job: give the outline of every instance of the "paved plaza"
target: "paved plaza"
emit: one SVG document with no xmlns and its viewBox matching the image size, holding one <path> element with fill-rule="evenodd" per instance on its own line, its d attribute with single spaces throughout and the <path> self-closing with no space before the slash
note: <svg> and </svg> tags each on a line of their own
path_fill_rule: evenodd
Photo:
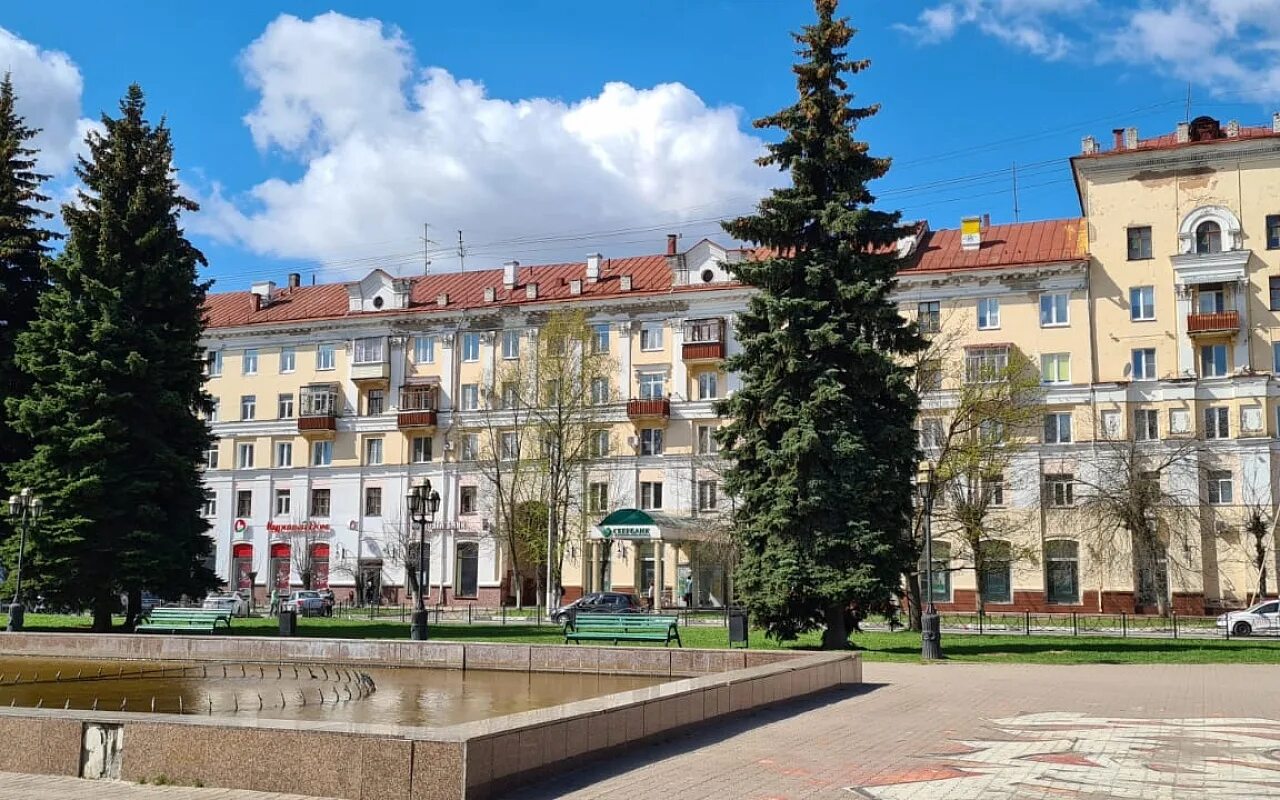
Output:
<svg viewBox="0 0 1280 800">
<path fill-rule="evenodd" d="M 705 798 L 891 800 L 1043 800 L 1121 798 L 1168 800 L 1280 798 L 1280 691 L 1276 691 L 1276 666 L 1150 666 L 940 665 L 868 664 L 864 686 L 696 730 L 524 788 L 512 798 L 603 798 L 671 800 Z M 286 796 L 225 790 L 97 784 L 71 779 L 0 774 L 0 800 L 285 800 Z"/>
</svg>

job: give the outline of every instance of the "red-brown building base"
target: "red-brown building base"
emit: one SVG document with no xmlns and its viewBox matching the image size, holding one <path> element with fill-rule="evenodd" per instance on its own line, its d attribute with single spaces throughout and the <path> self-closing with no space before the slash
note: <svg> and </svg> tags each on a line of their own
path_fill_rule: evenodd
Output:
<svg viewBox="0 0 1280 800">
<path fill-rule="evenodd" d="M 1012 603 L 985 603 L 985 609 L 988 613 L 1009 612 L 1062 613 L 1155 614 L 1158 610 L 1153 606 L 1145 607 L 1138 604 L 1133 592 L 1103 591 L 1100 604 L 1097 590 L 1085 590 L 1079 604 L 1048 603 L 1044 592 L 1014 591 Z M 1208 614 L 1204 593 L 1174 593 L 1172 600 L 1172 611 L 1180 615 L 1195 616 Z M 977 594 L 975 590 L 955 589 L 952 602 L 935 604 L 940 612 L 954 612 L 977 611 Z"/>
</svg>

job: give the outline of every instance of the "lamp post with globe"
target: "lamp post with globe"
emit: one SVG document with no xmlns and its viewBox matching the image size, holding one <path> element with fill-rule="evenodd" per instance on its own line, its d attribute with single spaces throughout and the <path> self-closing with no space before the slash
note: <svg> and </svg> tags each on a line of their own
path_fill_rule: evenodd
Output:
<svg viewBox="0 0 1280 800">
<path fill-rule="evenodd" d="M 439 493 L 431 488 L 430 480 L 424 479 L 421 484 L 414 486 L 406 498 L 411 521 L 419 527 L 418 555 L 417 564 L 418 587 L 416 609 L 412 612 L 410 635 L 411 640 L 423 641 L 428 638 L 428 613 L 425 603 L 426 562 L 425 557 L 425 536 L 428 523 L 433 522 L 441 501 Z"/>
<path fill-rule="evenodd" d="M 22 489 L 20 493 L 11 496 L 8 505 L 10 515 L 18 520 L 20 531 L 20 539 L 14 600 L 9 607 L 7 630 L 13 632 L 23 630 L 25 611 L 21 602 L 22 584 L 22 574 L 26 540 L 31 522 L 41 516 L 43 509 L 42 500 L 33 494 L 29 487 Z"/>
</svg>

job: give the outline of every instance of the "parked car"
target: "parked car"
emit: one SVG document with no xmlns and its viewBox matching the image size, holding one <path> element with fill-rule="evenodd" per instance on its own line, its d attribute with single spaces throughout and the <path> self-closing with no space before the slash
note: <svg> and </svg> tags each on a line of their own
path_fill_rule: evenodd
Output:
<svg viewBox="0 0 1280 800">
<path fill-rule="evenodd" d="M 1280 632 L 1280 600 L 1270 600 L 1258 603 L 1246 609 L 1223 614 L 1217 617 L 1215 626 L 1228 630 L 1233 636 L 1247 636 L 1257 633 L 1265 633 L 1272 634 Z"/>
<path fill-rule="evenodd" d="M 303 616 L 325 615 L 326 601 L 317 590 L 300 590 L 292 593 L 288 599 L 282 600 L 281 605 L 283 611 L 292 610 Z"/>
<path fill-rule="evenodd" d="M 588 594 L 566 605 L 553 610 L 550 618 L 558 624 L 563 623 L 571 614 L 594 613 L 643 613 L 645 608 L 639 597 L 633 594 L 616 592 L 598 592 Z"/>
<path fill-rule="evenodd" d="M 233 616 L 244 617 L 249 614 L 249 606 L 247 598 L 237 592 L 208 595 L 202 602 L 202 609 L 229 610 Z"/>
</svg>

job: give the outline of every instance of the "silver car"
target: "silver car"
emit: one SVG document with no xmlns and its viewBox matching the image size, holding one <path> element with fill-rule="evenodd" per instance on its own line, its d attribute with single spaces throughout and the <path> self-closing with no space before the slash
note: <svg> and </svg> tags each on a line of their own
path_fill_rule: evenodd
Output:
<svg viewBox="0 0 1280 800">
<path fill-rule="evenodd" d="M 323 596 L 316 590 L 300 590 L 293 593 L 290 598 L 282 603 L 282 610 L 292 610 L 302 616 L 324 615 L 328 605 Z"/>
<path fill-rule="evenodd" d="M 229 610 L 233 616 L 244 617 L 248 615 L 249 607 L 247 599 L 238 592 L 211 595 L 207 596 L 202 603 L 202 609 Z"/>
</svg>

